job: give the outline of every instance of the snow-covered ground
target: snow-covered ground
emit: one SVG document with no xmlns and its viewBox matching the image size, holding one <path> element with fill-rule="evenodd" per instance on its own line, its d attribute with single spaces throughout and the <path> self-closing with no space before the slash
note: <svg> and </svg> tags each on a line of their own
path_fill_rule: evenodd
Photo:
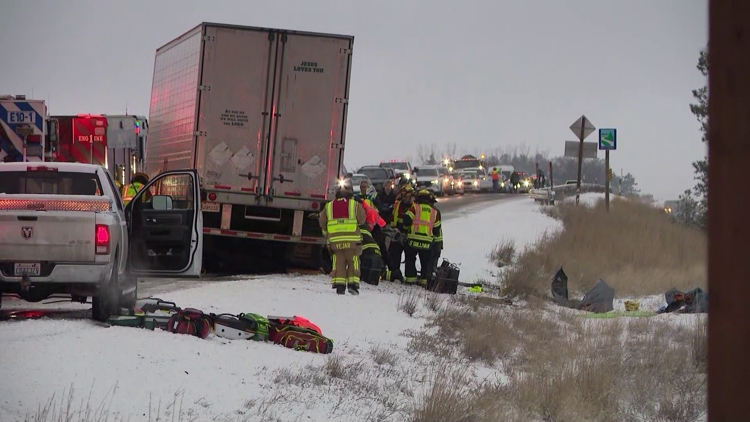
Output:
<svg viewBox="0 0 750 422">
<path fill-rule="evenodd" d="M 496 279 L 497 268 L 489 260 L 489 255 L 497 245 L 507 239 L 514 239 L 516 251 L 521 251 L 524 247 L 531 246 L 545 231 L 552 232 L 563 227 L 560 222 L 542 213 L 538 204 L 525 195 L 510 198 L 485 207 L 483 210 L 453 218 L 444 224 L 444 250 L 442 256 L 460 266 L 460 278 L 462 282 L 491 281 Z"/>
<path fill-rule="evenodd" d="M 74 411 L 89 406 L 92 411 L 133 421 L 154 420 L 158 411 L 163 420 L 173 420 L 172 414 L 182 415 L 182 420 L 211 421 L 333 421 L 404 420 L 425 385 L 425 381 L 439 362 L 429 355 L 411 355 L 407 347 L 410 340 L 404 331 L 422 328 L 428 311 L 422 302 L 413 318 L 397 310 L 400 298 L 417 289 L 386 282 L 376 287 L 363 284 L 360 297 L 336 295 L 330 287 L 330 279 L 324 276 L 269 276 L 219 282 L 210 282 L 159 296 L 183 307 L 193 307 L 215 313 L 251 312 L 266 315 L 301 315 L 316 323 L 335 344 L 332 356 L 298 352 L 272 344 L 241 340 L 229 341 L 211 335 L 206 339 L 127 327 L 104 327 L 85 319 L 0 322 L 0 370 L 4 381 L 0 386 L 0 421 L 22 420 L 53 398 L 58 407 L 68 401 L 69 387 L 74 389 L 71 399 Z M 539 212 L 539 206 L 525 196 L 501 200 L 476 213 L 452 218 L 445 221 L 445 258 L 461 264 L 462 282 L 492 277 L 487 256 L 495 245 L 506 238 L 515 239 L 517 250 L 532 244 L 545 230 L 559 230 L 560 223 Z M 484 378 L 491 377 L 495 369 L 473 367 Z M 19 305 L 5 299 L 2 307 Z M 87 420 L 104 420 L 104 416 L 92 416 Z"/>
</svg>

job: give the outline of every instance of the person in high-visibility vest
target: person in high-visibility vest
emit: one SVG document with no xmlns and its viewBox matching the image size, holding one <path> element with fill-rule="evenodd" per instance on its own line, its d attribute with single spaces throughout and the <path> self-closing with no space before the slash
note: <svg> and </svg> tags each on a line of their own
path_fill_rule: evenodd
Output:
<svg viewBox="0 0 750 422">
<path fill-rule="evenodd" d="M 360 226 L 366 223 L 366 212 L 362 205 L 353 198 L 353 187 L 350 179 L 346 179 L 337 186 L 335 199 L 327 204 L 319 216 L 319 224 L 327 240 L 328 246 L 332 253 L 333 264 L 332 279 L 332 287 L 341 295 L 345 294 L 347 289 L 351 294 L 358 295 L 360 280 L 360 258 L 362 251 L 362 235 L 360 231 Z"/>
<path fill-rule="evenodd" d="M 499 189 L 500 180 L 501 178 L 499 170 L 495 167 L 492 171 L 491 177 L 493 188 L 493 193 L 497 193 Z"/>
<path fill-rule="evenodd" d="M 123 186 L 122 191 L 122 199 L 126 206 L 129 204 L 129 203 L 146 184 L 148 183 L 149 179 L 147 175 L 139 172 L 134 175 L 131 180 L 130 184 Z M 148 191 L 145 195 L 147 200 L 150 199 L 150 194 Z"/>
<path fill-rule="evenodd" d="M 405 281 L 407 285 L 414 285 L 418 283 L 420 286 L 427 287 L 428 281 L 431 277 L 435 264 L 435 251 L 436 247 L 442 248 L 441 218 L 437 209 L 433 207 L 434 201 L 430 191 L 423 189 L 417 193 L 415 202 L 404 215 L 404 226 L 408 228 L 405 251 Z M 418 277 L 416 266 L 416 258 L 419 257 L 421 269 Z"/>
</svg>

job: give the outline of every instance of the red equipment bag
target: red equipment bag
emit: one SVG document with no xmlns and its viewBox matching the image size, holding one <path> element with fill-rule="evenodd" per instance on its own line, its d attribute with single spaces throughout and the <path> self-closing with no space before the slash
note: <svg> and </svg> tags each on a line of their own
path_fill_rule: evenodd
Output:
<svg viewBox="0 0 750 422">
<path fill-rule="evenodd" d="M 315 353 L 328 354 L 332 352 L 333 348 L 333 340 L 326 337 L 314 330 L 298 326 L 286 324 L 278 324 L 272 323 L 269 330 L 269 340 L 276 344 L 280 344 L 288 348 L 300 351 L 307 351 Z"/>
<path fill-rule="evenodd" d="M 198 309 L 190 308 L 186 308 L 175 313 L 168 321 L 167 331 L 178 334 L 186 334 L 205 339 L 212 332 L 212 321 L 210 317 Z"/>
<path fill-rule="evenodd" d="M 268 316 L 267 318 L 271 323 L 281 325 L 291 325 L 295 326 L 309 329 L 314 331 L 321 335 L 323 334 L 319 326 L 313 323 L 309 320 L 303 317 L 299 316 L 288 317 L 284 316 Z"/>
</svg>

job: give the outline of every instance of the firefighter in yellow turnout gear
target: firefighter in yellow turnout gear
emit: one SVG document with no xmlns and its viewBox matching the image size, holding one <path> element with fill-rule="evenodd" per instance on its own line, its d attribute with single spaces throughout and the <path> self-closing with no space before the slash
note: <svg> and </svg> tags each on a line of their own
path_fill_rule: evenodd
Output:
<svg viewBox="0 0 750 422">
<path fill-rule="evenodd" d="M 423 189 L 417 193 L 415 202 L 404 215 L 404 226 L 407 230 L 405 253 L 405 283 L 411 285 L 418 284 L 425 287 L 431 277 L 442 247 L 443 242 L 440 212 L 433 206 L 435 202 L 433 195 L 427 190 Z M 421 269 L 418 277 L 416 266 L 416 257 L 419 257 Z"/>
<path fill-rule="evenodd" d="M 149 181 L 149 177 L 144 173 L 139 172 L 134 175 L 131 180 L 131 183 L 122 187 L 122 197 L 123 201 L 126 206 Z M 150 199 L 150 195 L 147 195 L 146 200 Z"/>
<path fill-rule="evenodd" d="M 360 258 L 362 251 L 362 236 L 359 226 L 366 223 L 366 213 L 362 205 L 353 198 L 353 191 L 351 180 L 345 180 L 337 187 L 335 199 L 327 204 L 319 217 L 319 224 L 326 237 L 329 249 L 332 254 L 333 263 L 332 283 L 338 294 L 345 294 L 346 290 L 355 295 L 359 294 L 360 276 Z"/>
</svg>

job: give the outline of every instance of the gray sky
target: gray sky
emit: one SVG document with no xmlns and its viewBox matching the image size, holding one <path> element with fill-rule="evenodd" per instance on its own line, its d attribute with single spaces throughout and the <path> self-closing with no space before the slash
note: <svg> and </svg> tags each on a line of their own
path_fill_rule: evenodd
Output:
<svg viewBox="0 0 750 422">
<path fill-rule="evenodd" d="M 691 162 L 704 155 L 698 124 L 689 110 L 691 90 L 705 83 L 695 67 L 699 51 L 707 40 L 707 0 L 478 0 L 444 1 L 391 0 L 211 1 L 133 0 L 126 2 L 91 0 L 0 0 L 0 57 L 5 58 L 0 79 L 0 94 L 22 94 L 48 100 L 51 114 L 103 113 L 122 114 L 127 103 L 130 114 L 148 114 L 155 49 L 203 21 L 348 34 L 356 36 L 345 163 L 350 167 L 414 155 L 418 144 L 457 142 L 461 151 L 480 152 L 522 144 L 562 156 L 564 141 L 575 139 L 568 126 L 583 113 L 598 127 L 617 127 L 619 150 L 611 154 L 612 168 L 633 172 L 642 189 L 662 199 L 671 199 L 694 184 Z"/>
</svg>

